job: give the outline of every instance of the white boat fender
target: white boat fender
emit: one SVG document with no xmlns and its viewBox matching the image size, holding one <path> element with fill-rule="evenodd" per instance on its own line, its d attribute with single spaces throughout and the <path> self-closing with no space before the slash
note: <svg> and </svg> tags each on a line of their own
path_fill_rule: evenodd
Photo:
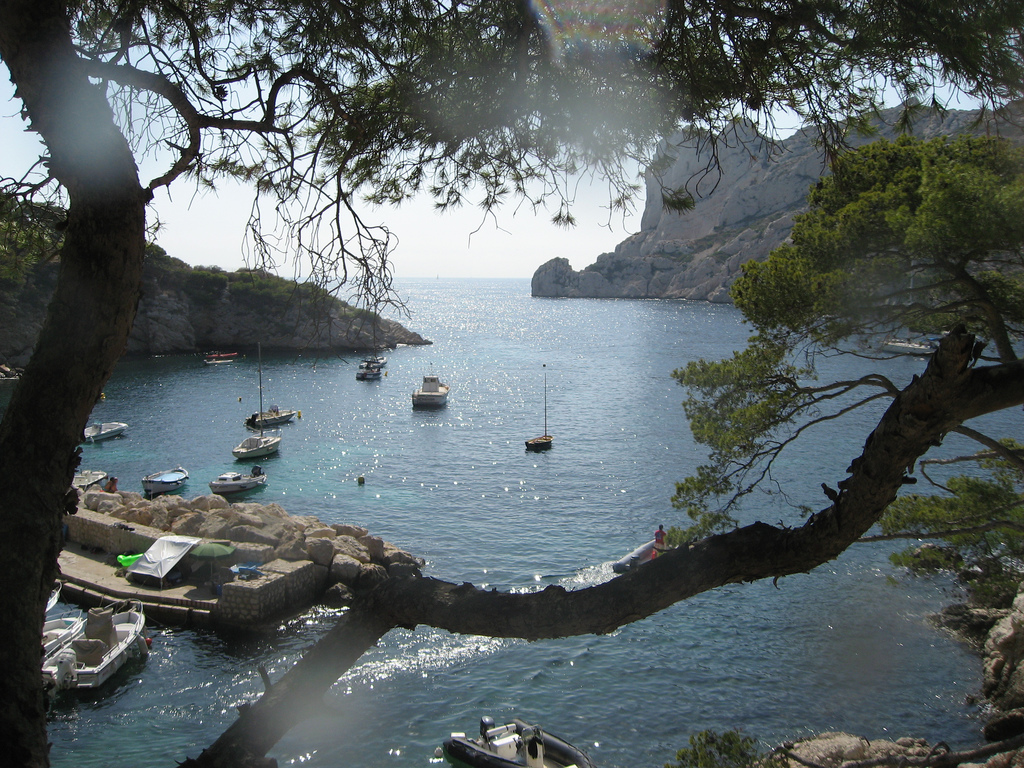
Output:
<svg viewBox="0 0 1024 768">
<path fill-rule="evenodd" d="M 136 643 L 139 653 L 143 657 L 149 656 L 148 655 L 151 644 L 151 639 L 140 634 L 136 639 Z"/>
</svg>

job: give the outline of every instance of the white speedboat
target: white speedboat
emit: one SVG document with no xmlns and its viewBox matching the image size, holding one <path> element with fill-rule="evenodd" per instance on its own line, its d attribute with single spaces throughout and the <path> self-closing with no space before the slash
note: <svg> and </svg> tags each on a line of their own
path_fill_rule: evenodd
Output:
<svg viewBox="0 0 1024 768">
<path fill-rule="evenodd" d="M 94 423 L 87 426 L 83 432 L 84 442 L 95 442 L 116 437 L 122 434 L 127 428 L 129 424 L 118 422 L 108 422 L 106 423 Z"/>
<path fill-rule="evenodd" d="M 244 475 L 238 472 L 229 472 L 219 475 L 215 480 L 210 482 L 209 486 L 212 493 L 221 495 L 241 492 L 249 490 L 265 485 L 267 481 L 267 477 L 262 471 L 260 467 L 256 466 L 249 475 Z"/>
<path fill-rule="evenodd" d="M 187 470 L 180 466 L 174 469 L 161 471 L 145 476 L 142 480 L 144 491 L 151 496 L 174 491 L 179 489 L 187 482 L 189 475 Z"/>
<path fill-rule="evenodd" d="M 424 375 L 422 387 L 412 393 L 412 404 L 414 408 L 436 408 L 446 405 L 450 387 L 440 381 L 438 376 L 432 374 Z"/>
<path fill-rule="evenodd" d="M 481 717 L 479 738 L 467 738 L 465 733 L 453 733 L 443 743 L 438 752 L 450 763 L 461 768 L 559 768 L 595 768 L 593 761 L 584 751 L 537 727 L 515 718 L 508 724 L 496 727 L 492 717 Z"/>
<path fill-rule="evenodd" d="M 131 658 L 145 657 L 148 653 L 148 642 L 144 635 L 145 619 L 141 603 L 132 601 L 116 614 L 113 608 L 91 609 L 85 619 L 85 629 L 82 635 L 46 659 L 42 667 L 42 677 L 45 688 L 58 690 L 77 689 L 94 689 L 100 687 Z"/>
<path fill-rule="evenodd" d="M 281 440 L 280 436 L 266 435 L 262 434 L 247 437 L 232 450 L 232 454 L 236 459 L 243 460 L 264 457 L 278 451 Z"/>
<path fill-rule="evenodd" d="M 281 409 L 276 405 L 271 405 L 267 411 L 258 412 L 253 414 L 245 420 L 245 425 L 253 429 L 259 429 L 265 427 L 275 426 L 289 422 L 297 415 L 298 411 L 291 409 Z"/>
<path fill-rule="evenodd" d="M 42 645 L 45 666 L 47 659 L 73 641 L 84 635 L 86 619 L 82 614 L 63 616 L 47 620 L 43 626 Z"/>
</svg>

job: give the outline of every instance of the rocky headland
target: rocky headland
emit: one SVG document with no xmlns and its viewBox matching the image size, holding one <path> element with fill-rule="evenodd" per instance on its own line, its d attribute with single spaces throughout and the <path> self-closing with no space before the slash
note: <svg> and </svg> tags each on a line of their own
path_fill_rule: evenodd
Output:
<svg viewBox="0 0 1024 768">
<path fill-rule="evenodd" d="M 805 210 L 808 190 L 827 170 L 824 157 L 809 131 L 800 131 L 773 147 L 749 128 L 739 127 L 730 135 L 721 137 L 716 148 L 720 170 L 708 170 L 712 156 L 707 144 L 694 150 L 680 134 L 665 142 L 662 151 L 671 163 L 660 177 L 646 173 L 646 200 L 640 231 L 620 243 L 613 252 L 600 255 L 593 264 L 576 272 L 566 258 L 555 258 L 537 268 L 532 280 L 532 295 L 542 297 L 595 298 L 665 298 L 730 303 L 729 289 L 747 260 L 762 261 L 790 235 L 795 215 Z M 913 122 L 911 134 L 927 139 L 941 135 L 993 132 L 993 125 L 976 125 L 977 112 L 951 110 L 942 115 L 932 111 L 921 111 Z M 693 210 L 680 214 L 665 209 L 662 203 L 662 190 L 687 188 L 696 202 Z M 855 147 L 877 138 L 895 139 L 898 110 L 884 111 L 876 123 L 877 137 L 851 137 L 850 144 Z M 998 131 L 1020 138 L 1020 129 L 999 125 Z"/>
<path fill-rule="evenodd" d="M 431 342 L 400 324 L 342 302 L 311 286 L 299 284 L 256 270 L 241 270 L 231 273 L 216 269 L 192 267 L 153 248 L 145 261 L 142 296 L 125 354 L 141 356 L 255 349 L 258 340 L 264 348 L 319 353 L 393 348 L 399 344 L 422 345 Z M 20 280 L 0 280 L 0 364 L 15 367 L 26 365 L 36 342 L 56 283 L 59 264 L 49 263 L 33 266 Z"/>
</svg>

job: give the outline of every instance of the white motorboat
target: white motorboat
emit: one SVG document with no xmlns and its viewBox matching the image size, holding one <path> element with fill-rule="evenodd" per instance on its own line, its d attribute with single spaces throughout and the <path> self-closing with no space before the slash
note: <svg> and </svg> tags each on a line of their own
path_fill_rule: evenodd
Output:
<svg viewBox="0 0 1024 768">
<path fill-rule="evenodd" d="M 276 426 L 289 422 L 298 414 L 298 410 L 288 409 L 281 409 L 276 405 L 271 405 L 267 411 L 258 412 L 253 414 L 245 420 L 245 425 L 253 429 L 259 429 L 265 427 Z"/>
<path fill-rule="evenodd" d="M 94 423 L 87 426 L 83 433 L 84 438 L 83 442 L 95 442 L 116 437 L 122 434 L 127 428 L 129 424 L 118 422 L 108 422 L 104 423 Z"/>
<path fill-rule="evenodd" d="M 151 496 L 174 491 L 182 487 L 187 481 L 189 477 L 188 471 L 179 465 L 176 469 L 160 471 L 146 476 L 142 479 L 143 490 Z"/>
<path fill-rule="evenodd" d="M 141 603 L 132 601 L 115 613 L 113 607 L 90 609 L 85 619 L 85 628 L 83 634 L 45 660 L 42 667 L 42 677 L 45 688 L 58 690 L 98 688 L 106 682 L 131 658 L 145 657 L 148 653 L 148 642 L 144 634 L 145 619 Z"/>
<path fill-rule="evenodd" d="M 356 380 L 378 380 L 382 378 L 383 372 L 383 365 L 380 365 L 370 359 L 361 362 L 356 372 Z"/>
<path fill-rule="evenodd" d="M 929 341 L 921 341 L 891 337 L 884 340 L 882 346 L 885 351 L 917 355 L 929 355 L 937 349 L 937 345 Z"/>
<path fill-rule="evenodd" d="M 595 768 L 593 761 L 584 751 L 536 726 L 515 718 L 508 724 L 496 726 L 492 717 L 481 717 L 479 738 L 469 738 L 462 732 L 453 733 L 436 752 L 437 757 L 444 757 L 451 765 L 463 768 Z"/>
<path fill-rule="evenodd" d="M 240 460 L 260 458 L 269 455 L 278 451 L 281 440 L 280 436 L 265 435 L 261 433 L 260 435 L 251 436 L 246 438 L 233 449 L 232 453 L 235 458 Z"/>
<path fill-rule="evenodd" d="M 84 616 L 80 613 L 76 615 L 67 615 L 47 620 L 43 626 L 42 643 L 44 666 L 47 659 L 68 645 L 74 640 L 84 635 L 86 620 Z"/>
<path fill-rule="evenodd" d="M 219 475 L 215 480 L 210 482 L 209 486 L 212 493 L 221 495 L 241 492 L 253 489 L 265 485 L 267 481 L 267 477 L 259 466 L 254 466 L 250 475 L 244 475 L 238 472 L 229 472 Z"/>
<path fill-rule="evenodd" d="M 204 362 L 209 365 L 216 364 L 230 363 L 238 357 L 238 353 L 230 353 L 210 352 L 205 355 Z"/>
<path fill-rule="evenodd" d="M 100 470 L 83 470 L 75 474 L 72 483 L 73 487 L 83 491 L 101 483 L 108 478 L 108 473 Z"/>
<path fill-rule="evenodd" d="M 440 381 L 438 376 L 431 374 L 424 376 L 421 388 L 412 393 L 412 408 L 435 408 L 445 406 L 449 392 L 450 387 Z"/>
</svg>

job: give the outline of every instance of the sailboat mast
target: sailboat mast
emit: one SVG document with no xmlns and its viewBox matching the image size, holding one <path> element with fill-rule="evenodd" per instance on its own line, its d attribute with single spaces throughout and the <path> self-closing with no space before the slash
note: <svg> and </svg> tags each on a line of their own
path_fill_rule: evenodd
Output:
<svg viewBox="0 0 1024 768">
<path fill-rule="evenodd" d="M 258 419 L 260 427 L 260 436 L 263 437 L 263 415 L 264 411 L 263 404 L 262 377 L 262 366 L 261 343 L 258 343 L 258 372 L 259 394 L 259 415 Z"/>
<path fill-rule="evenodd" d="M 546 376 L 546 370 L 544 376 L 544 430 L 543 434 L 548 436 L 547 417 L 547 399 Z"/>
</svg>

